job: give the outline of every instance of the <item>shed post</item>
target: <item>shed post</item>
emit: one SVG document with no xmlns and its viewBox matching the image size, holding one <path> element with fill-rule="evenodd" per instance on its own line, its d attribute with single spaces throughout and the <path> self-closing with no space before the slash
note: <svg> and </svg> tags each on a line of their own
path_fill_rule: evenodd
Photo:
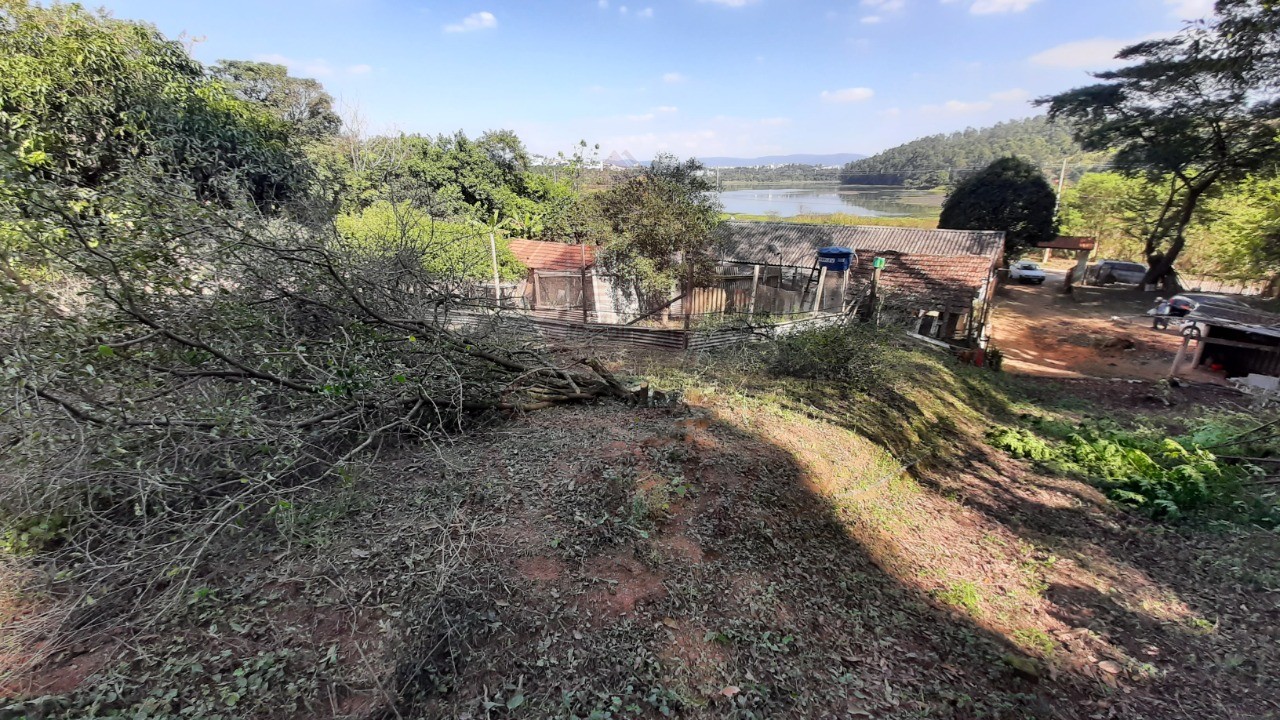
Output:
<svg viewBox="0 0 1280 720">
<path fill-rule="evenodd" d="M 886 264 L 884 258 L 878 257 L 873 260 L 873 269 L 870 288 L 871 318 L 877 328 L 879 327 L 880 317 L 880 309 L 879 286 L 882 270 Z"/>
<path fill-rule="evenodd" d="M 532 309 L 536 310 L 538 308 L 540 289 L 538 271 L 535 267 L 532 271 L 533 299 L 532 304 Z"/>
<path fill-rule="evenodd" d="M 827 267 L 822 267 L 820 271 L 812 311 L 814 315 L 818 314 L 821 310 L 825 281 L 827 274 Z"/>
<path fill-rule="evenodd" d="M 748 312 L 748 322 L 752 319 L 754 314 L 759 280 L 760 272 L 760 265 L 753 265 L 753 277 Z"/>
<path fill-rule="evenodd" d="M 849 281 L 849 277 L 852 271 L 852 268 L 845 270 L 843 274 L 842 285 L 840 297 L 840 309 L 842 313 L 845 311 L 846 300 Z"/>
<path fill-rule="evenodd" d="M 1170 372 L 1170 378 L 1177 377 L 1186 355 L 1190 343 L 1192 338 L 1188 336 L 1184 336 L 1182 344 L 1173 362 Z"/>
</svg>

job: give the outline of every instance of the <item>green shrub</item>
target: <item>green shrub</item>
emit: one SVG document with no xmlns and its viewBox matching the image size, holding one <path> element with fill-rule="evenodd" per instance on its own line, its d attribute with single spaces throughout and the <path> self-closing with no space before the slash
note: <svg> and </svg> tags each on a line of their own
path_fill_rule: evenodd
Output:
<svg viewBox="0 0 1280 720">
<path fill-rule="evenodd" d="M 866 388 L 887 382 L 893 374 L 897 352 L 890 330 L 876 328 L 867 324 L 851 322 L 800 331 L 783 337 L 774 343 L 769 353 L 768 362 L 770 372 L 776 375 L 813 379 L 844 380 L 857 387 Z"/>
<path fill-rule="evenodd" d="M 1039 437 L 1033 433 L 1024 429 L 1008 427 L 999 427 L 988 432 L 987 439 L 992 446 L 1004 451 L 1016 458 L 1043 461 L 1048 461 L 1057 458 L 1055 450 L 1048 445 Z"/>
<path fill-rule="evenodd" d="M 1020 428 L 1000 427 L 988 432 L 988 443 L 1016 457 L 1034 460 L 1060 471 L 1085 477 L 1102 488 L 1113 501 L 1144 511 L 1157 518 L 1175 518 L 1191 511 L 1231 501 L 1240 493 L 1241 481 L 1253 474 L 1254 467 L 1221 463 L 1212 453 L 1192 443 L 1184 444 L 1153 431 L 1120 429 L 1105 423 L 1081 424 L 1067 434 L 1065 422 L 1033 421 L 1039 433 Z"/>
</svg>

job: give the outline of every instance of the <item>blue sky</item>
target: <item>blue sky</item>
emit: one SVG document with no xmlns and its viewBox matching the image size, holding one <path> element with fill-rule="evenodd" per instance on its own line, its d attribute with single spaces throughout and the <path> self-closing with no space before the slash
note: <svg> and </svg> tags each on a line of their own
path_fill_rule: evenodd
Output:
<svg viewBox="0 0 1280 720">
<path fill-rule="evenodd" d="M 683 156 L 746 156 L 806 152 L 874 152 L 922 135 L 979 126 L 1036 113 L 1027 99 L 1088 82 L 1087 70 L 1106 67 L 1117 48 L 1129 42 L 1176 31 L 1185 19 L 1207 15 L 1212 0 L 108 0 L 103 4 L 118 17 L 150 21 L 171 37 L 186 33 L 199 60 L 256 59 L 285 63 L 295 75 L 317 77 L 346 108 L 358 110 L 372 133 L 392 130 L 433 134 L 461 129 L 471 134 L 498 128 L 514 129 L 534 153 L 553 154 L 582 139 L 602 145 L 602 156 L 626 150 L 645 160 L 661 149 Z"/>
</svg>

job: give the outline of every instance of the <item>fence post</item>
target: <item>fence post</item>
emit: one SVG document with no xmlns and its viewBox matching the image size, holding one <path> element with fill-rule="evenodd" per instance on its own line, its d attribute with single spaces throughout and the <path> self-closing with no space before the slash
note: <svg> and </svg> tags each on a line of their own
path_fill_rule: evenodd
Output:
<svg viewBox="0 0 1280 720">
<path fill-rule="evenodd" d="M 691 327 L 691 319 L 693 311 L 694 289 L 694 267 L 690 253 L 686 253 L 685 259 L 688 266 L 684 304 L 685 315 L 684 322 L 684 328 L 686 332 L 686 347 L 688 347 L 688 342 L 687 333 Z"/>
<path fill-rule="evenodd" d="M 843 276 L 840 299 L 840 310 L 842 314 L 846 311 L 846 302 L 849 279 L 852 269 L 850 268 L 844 271 Z"/>
<path fill-rule="evenodd" d="M 820 271 L 812 312 L 816 316 L 821 310 L 825 281 L 828 270 L 826 267 L 822 267 Z"/>
<path fill-rule="evenodd" d="M 760 265 L 753 265 L 753 278 L 749 303 L 748 319 L 749 323 L 753 317 L 755 309 L 760 271 Z"/>
<path fill-rule="evenodd" d="M 531 271 L 532 276 L 533 294 L 532 309 L 536 310 L 538 307 L 540 296 L 540 289 L 539 282 L 538 271 L 536 268 Z"/>
<path fill-rule="evenodd" d="M 587 300 L 587 292 L 585 250 L 585 244 L 580 245 L 581 261 L 580 278 L 581 288 L 582 320 L 585 327 L 589 322 L 589 312 Z"/>
</svg>

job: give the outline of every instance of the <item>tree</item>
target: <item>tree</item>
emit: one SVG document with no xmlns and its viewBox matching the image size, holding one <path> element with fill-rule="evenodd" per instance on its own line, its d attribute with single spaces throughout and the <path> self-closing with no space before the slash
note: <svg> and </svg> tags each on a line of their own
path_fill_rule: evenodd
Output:
<svg viewBox="0 0 1280 720">
<path fill-rule="evenodd" d="M 1144 252 L 1150 265 L 1145 282 L 1172 281 L 1175 263 L 1183 250 L 1198 204 L 1220 183 L 1230 183 L 1271 167 L 1280 157 L 1275 121 L 1280 120 L 1275 63 L 1276 11 L 1270 0 L 1224 0 L 1217 5 L 1221 15 L 1213 21 L 1192 25 L 1173 38 L 1138 43 L 1121 51 L 1117 58 L 1133 64 L 1095 75 L 1101 82 L 1038 100 L 1049 107 L 1050 117 L 1068 122 L 1086 150 L 1114 150 L 1116 168 L 1129 175 L 1144 175 L 1154 181 L 1169 178 L 1161 212 L 1145 237 Z"/>
<path fill-rule="evenodd" d="M 722 207 L 701 163 L 694 159 L 682 162 L 672 155 L 660 154 L 650 166 L 634 173 L 598 197 L 600 211 L 611 229 L 613 237 L 604 247 L 601 259 L 603 265 L 627 284 L 646 302 L 661 301 L 677 286 L 687 287 L 691 275 L 695 282 L 713 272 L 714 261 L 709 252 L 712 231 L 720 221 Z"/>
<path fill-rule="evenodd" d="M 144 164 L 147 172 L 186 185 L 202 200 L 230 205 L 247 192 L 259 209 L 274 209 L 298 193 L 305 173 L 285 125 L 259 108 L 239 100 L 205 75 L 203 67 L 189 56 L 181 44 L 167 40 L 152 27 L 118 20 L 71 5 L 54 4 L 44 8 L 22 0 L 0 0 L 0 270 L 13 285 L 25 287 L 15 268 L 15 256 L 32 246 L 30 235 L 47 230 L 36 203 L 55 203 L 64 213 L 108 223 L 115 217 L 110 189 Z"/>
<path fill-rule="evenodd" d="M 841 172 L 841 183 L 859 185 L 901 185 L 911 187 L 935 187 L 954 184 L 1001 157 L 1014 156 L 1026 159 L 1039 167 L 1056 166 L 1067 156 L 1080 157 L 1082 150 L 1067 128 L 1051 124 L 1042 116 L 996 124 L 991 127 L 923 137 L 845 165 Z"/>
<path fill-rule="evenodd" d="M 1098 257 L 1131 260 L 1141 260 L 1146 235 L 1158 217 L 1162 207 L 1163 185 L 1154 183 L 1143 177 L 1132 177 L 1112 172 L 1086 174 L 1076 184 L 1064 190 L 1060 204 L 1059 221 L 1064 235 L 1093 237 L 1097 242 L 1095 253 Z"/>
<path fill-rule="evenodd" d="M 223 60 L 208 69 L 210 76 L 222 82 L 240 99 L 260 105 L 285 122 L 290 124 L 301 137 L 314 140 L 334 136 L 342 126 L 342 119 L 333 111 L 333 99 L 315 79 L 290 77 L 285 66 L 271 63 L 236 60 Z"/>
<path fill-rule="evenodd" d="M 944 229 L 997 230 L 1006 232 L 1005 257 L 1016 256 L 1023 248 L 1053 239 L 1057 235 L 1054 217 L 1055 193 L 1041 171 L 1029 162 L 1013 157 L 1007 157 L 996 161 L 958 185 L 948 196 L 943 206 L 938 226 Z"/>
</svg>

